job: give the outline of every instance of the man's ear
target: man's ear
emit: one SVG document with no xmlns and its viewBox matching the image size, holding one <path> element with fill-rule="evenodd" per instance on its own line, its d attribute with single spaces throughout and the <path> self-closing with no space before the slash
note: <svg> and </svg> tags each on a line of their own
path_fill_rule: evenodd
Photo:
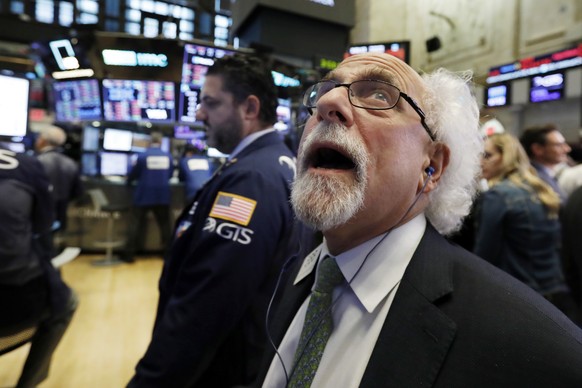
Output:
<svg viewBox="0 0 582 388">
<path fill-rule="evenodd" d="M 424 192 L 428 193 L 436 188 L 441 177 L 448 167 L 450 155 L 450 150 L 444 143 L 436 143 L 431 151 L 430 157 L 423 165 L 423 170 L 420 177 L 418 185 L 418 190 L 421 190 L 424 186 Z M 426 179 L 429 181 L 425 184 Z"/>
<path fill-rule="evenodd" d="M 249 95 L 244 103 L 244 114 L 247 119 L 256 118 L 258 118 L 260 110 L 260 101 L 257 96 L 253 95 Z"/>
</svg>

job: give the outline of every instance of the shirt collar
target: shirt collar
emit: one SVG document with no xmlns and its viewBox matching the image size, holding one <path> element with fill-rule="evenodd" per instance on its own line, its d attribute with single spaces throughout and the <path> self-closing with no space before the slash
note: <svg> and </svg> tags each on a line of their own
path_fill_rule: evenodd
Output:
<svg viewBox="0 0 582 388">
<path fill-rule="evenodd" d="M 336 256 L 337 263 L 355 294 L 367 311 L 371 313 L 386 296 L 399 284 L 410 261 L 426 229 L 426 219 L 423 213 L 405 224 L 385 234 L 375 237 L 352 249 Z M 306 257 L 296 278 L 294 284 L 296 284 L 311 273 L 320 259 L 330 252 L 325 241 Z"/>
<path fill-rule="evenodd" d="M 266 128 L 268 129 L 261 130 L 253 133 L 247 136 L 237 145 L 233 151 L 229 156 L 228 160 L 232 159 L 238 154 L 245 148 L 257 139 L 262 136 L 275 131 L 275 129 L 273 128 Z"/>
</svg>

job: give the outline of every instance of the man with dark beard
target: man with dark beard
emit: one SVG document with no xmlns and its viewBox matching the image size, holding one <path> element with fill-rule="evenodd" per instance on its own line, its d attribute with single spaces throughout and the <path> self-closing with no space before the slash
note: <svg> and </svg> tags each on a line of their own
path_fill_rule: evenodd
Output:
<svg viewBox="0 0 582 388">
<path fill-rule="evenodd" d="M 295 172 L 295 161 L 292 152 L 285 145 L 273 126 L 276 121 L 276 91 L 270 71 L 257 58 L 234 56 L 220 59 L 208 70 L 202 90 L 197 118 L 206 124 L 209 146 L 229 155 L 228 160 L 196 194 L 177 221 L 174 239 L 167 255 L 159 284 L 160 298 L 151 342 L 128 387 L 229 387 L 248 384 L 254 381 L 267 340 L 264 325 L 264 318 L 272 291 L 283 263 L 297 248 L 297 237 L 302 228 L 294 229 L 294 217 L 289 200 L 291 183 Z"/>
<path fill-rule="evenodd" d="M 442 69 L 422 77 L 401 60 L 386 54 L 363 54 L 347 58 L 323 80 L 307 89 L 302 103 L 313 112 L 307 122 L 299 149 L 297 178 L 292 189 L 292 204 L 299 218 L 323 232 L 324 242 L 303 260 L 287 266 L 274 298 L 277 306 L 267 317 L 269 337 L 275 348 L 268 354 L 256 385 L 271 387 L 578 387 L 582 386 L 582 333 L 563 314 L 529 288 L 459 247 L 451 244 L 441 235 L 453 232 L 470 209 L 483 146 L 479 133 L 479 110 L 468 84 L 470 74 L 457 75 Z"/>
</svg>

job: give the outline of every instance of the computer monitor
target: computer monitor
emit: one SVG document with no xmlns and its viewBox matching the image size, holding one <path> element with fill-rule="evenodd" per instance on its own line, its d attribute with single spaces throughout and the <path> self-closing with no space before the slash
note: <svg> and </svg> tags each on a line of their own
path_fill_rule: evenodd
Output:
<svg viewBox="0 0 582 388">
<path fill-rule="evenodd" d="M 132 132 L 128 130 L 117 129 L 111 128 L 107 128 L 104 130 L 103 145 L 103 149 L 110 151 L 130 151 L 132 148 Z"/>
<path fill-rule="evenodd" d="M 125 153 L 113 152 L 100 152 L 100 176 L 125 176 L 128 174 L 129 162 L 129 154 Z"/>
<path fill-rule="evenodd" d="M 213 65 L 215 59 L 234 54 L 234 51 L 217 47 L 194 44 L 186 44 L 184 47 L 184 53 L 182 75 L 179 98 L 178 121 L 182 123 L 188 123 L 202 126 L 202 123 L 196 121 L 195 114 L 196 108 L 199 102 L 199 95 L 205 79 L 206 73 L 209 67 Z"/>
<path fill-rule="evenodd" d="M 560 72 L 550 74 L 534 76 L 530 78 L 530 92 L 529 101 L 532 103 L 560 100 L 564 97 L 565 87 L 565 74 Z"/>
<path fill-rule="evenodd" d="M 29 95 L 29 91 L 30 85 L 29 80 L 22 78 L 0 75 L 0 110 L 0 136 L 11 137 L 23 137 L 27 134 Z"/>
<path fill-rule="evenodd" d="M 95 127 L 90 126 L 86 126 L 83 128 L 82 149 L 85 151 L 98 151 L 100 143 L 100 129 Z"/>
<path fill-rule="evenodd" d="M 81 80 L 72 80 L 53 83 L 53 91 L 55 107 L 56 122 L 71 122 L 95 120 L 102 120 L 102 115 L 101 100 L 99 88 L 99 82 L 95 79 L 85 79 Z"/>
<path fill-rule="evenodd" d="M 133 152 L 144 152 L 148 147 L 150 143 L 151 137 L 149 134 L 134 132 L 133 131 L 131 150 Z"/>
<path fill-rule="evenodd" d="M 98 162 L 98 157 L 97 153 L 83 153 L 81 157 L 81 171 L 82 175 L 87 176 L 93 177 L 99 175 Z"/>
<path fill-rule="evenodd" d="M 510 104 L 510 84 L 500 84 L 498 85 L 490 86 L 485 89 L 485 100 L 486 106 L 491 107 L 499 107 L 506 106 Z"/>
<path fill-rule="evenodd" d="M 174 122 L 175 112 L 175 88 L 174 83 L 165 81 L 123 80 L 106 79 L 102 81 L 103 89 L 103 95 L 104 117 L 106 121 L 129 122 L 135 122 L 144 121 L 162 123 Z"/>
</svg>

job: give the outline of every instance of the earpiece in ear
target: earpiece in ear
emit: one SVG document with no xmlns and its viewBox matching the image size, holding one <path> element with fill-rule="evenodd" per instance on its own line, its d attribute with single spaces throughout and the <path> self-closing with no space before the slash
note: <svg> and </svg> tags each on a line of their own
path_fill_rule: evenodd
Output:
<svg viewBox="0 0 582 388">
<path fill-rule="evenodd" d="M 425 170 L 426 173 L 429 177 L 432 176 L 435 171 L 433 167 L 432 166 L 428 166 Z"/>
</svg>

